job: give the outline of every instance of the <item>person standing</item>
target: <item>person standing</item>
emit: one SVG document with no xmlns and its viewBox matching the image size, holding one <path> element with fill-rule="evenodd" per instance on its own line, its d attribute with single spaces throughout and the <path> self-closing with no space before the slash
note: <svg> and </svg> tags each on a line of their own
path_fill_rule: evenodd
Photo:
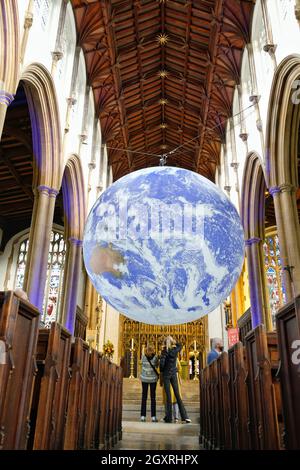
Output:
<svg viewBox="0 0 300 470">
<path fill-rule="evenodd" d="M 178 424 L 179 418 L 179 409 L 177 401 L 174 392 L 173 388 L 171 388 L 171 390 L 172 412 L 174 417 L 174 422 Z M 178 387 L 180 396 L 182 397 L 180 384 L 181 382 L 180 378 L 181 370 L 182 370 L 179 358 L 177 358 L 177 362 L 176 364 L 178 372 L 177 371 Z M 166 393 L 164 387 L 162 388 L 163 396 L 163 401 L 165 409 L 165 417 L 167 413 L 167 402 Z M 164 421 L 164 419 L 161 420 Z"/>
<path fill-rule="evenodd" d="M 222 352 L 224 348 L 223 347 L 223 342 L 221 339 L 217 338 L 213 338 L 212 341 L 212 348 L 207 357 L 207 365 L 210 365 L 213 361 L 217 359 Z"/>
<path fill-rule="evenodd" d="M 158 358 L 155 353 L 154 347 L 151 345 L 149 345 L 146 350 L 144 355 L 142 357 L 142 368 L 140 376 L 142 387 L 141 417 L 141 421 L 144 422 L 146 421 L 146 413 L 147 403 L 148 389 L 150 386 L 151 408 L 151 418 L 152 422 L 157 422 L 156 413 L 156 388 L 159 375 L 158 371 L 155 369 L 158 365 Z"/>
<path fill-rule="evenodd" d="M 164 343 L 164 348 L 162 351 L 160 359 L 160 370 L 163 375 L 163 384 L 166 395 L 167 402 L 166 409 L 166 416 L 164 419 L 165 422 L 172 423 L 172 409 L 171 386 L 172 386 L 174 393 L 179 409 L 182 421 L 184 421 L 187 423 L 191 423 L 191 420 L 189 419 L 180 394 L 177 373 L 177 360 L 178 354 L 182 348 L 181 344 L 176 342 L 171 336 L 168 336 Z"/>
</svg>

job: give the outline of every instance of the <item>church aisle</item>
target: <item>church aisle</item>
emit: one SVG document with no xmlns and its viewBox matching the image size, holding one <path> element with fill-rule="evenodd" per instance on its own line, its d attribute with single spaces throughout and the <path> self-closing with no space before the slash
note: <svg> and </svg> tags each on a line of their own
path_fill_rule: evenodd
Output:
<svg viewBox="0 0 300 470">
<path fill-rule="evenodd" d="M 123 421 L 122 425 L 123 433 L 123 438 L 114 448 L 114 450 L 194 450 L 198 450 L 201 448 L 199 444 L 199 424 L 177 424 L 155 423 L 148 422 L 144 423 L 128 421 Z"/>
</svg>

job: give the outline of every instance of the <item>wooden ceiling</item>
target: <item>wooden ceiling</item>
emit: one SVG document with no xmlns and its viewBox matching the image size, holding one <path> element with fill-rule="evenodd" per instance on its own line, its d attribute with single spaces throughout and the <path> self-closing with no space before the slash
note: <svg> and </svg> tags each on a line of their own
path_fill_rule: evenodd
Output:
<svg viewBox="0 0 300 470">
<path fill-rule="evenodd" d="M 7 241 L 15 233 L 30 226 L 31 217 L 34 197 L 32 190 L 32 186 L 33 168 L 31 126 L 29 113 L 24 90 L 21 85 L 18 89 L 15 99 L 9 107 L 7 111 L 6 118 L 0 145 L 0 226 L 3 230 L 4 234 L 2 241 L 1 248 L 3 249 Z"/>
<path fill-rule="evenodd" d="M 251 20 L 255 0 L 72 0 L 78 32 L 78 42 L 85 54 L 89 83 L 93 88 L 97 112 L 100 118 L 103 136 L 109 149 L 109 160 L 112 165 L 115 180 L 131 171 L 159 164 L 159 155 L 173 152 L 168 156 L 167 164 L 194 170 L 213 180 L 220 153 L 220 146 L 224 139 L 224 130 L 227 118 L 231 115 L 234 87 L 239 82 L 240 68 L 243 48 L 249 40 Z"/>
<path fill-rule="evenodd" d="M 3 132 L 0 143 L 0 227 L 3 231 L 3 235 L 0 248 L 0 252 L 3 251 L 8 240 L 14 235 L 22 230 L 30 227 L 32 215 L 34 199 L 34 195 L 32 190 L 33 182 L 33 169 L 34 155 L 32 141 L 32 132 L 30 116 L 23 84 L 21 83 L 18 89 L 14 100 L 8 108 L 5 121 Z M 63 209 L 62 192 L 60 192 L 56 199 L 54 222 L 63 225 Z"/>
</svg>

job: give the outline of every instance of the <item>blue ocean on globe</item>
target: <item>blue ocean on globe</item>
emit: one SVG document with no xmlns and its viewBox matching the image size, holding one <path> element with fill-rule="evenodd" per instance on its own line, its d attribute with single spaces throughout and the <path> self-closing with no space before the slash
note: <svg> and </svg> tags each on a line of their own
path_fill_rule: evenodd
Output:
<svg viewBox="0 0 300 470">
<path fill-rule="evenodd" d="M 230 294 L 240 275 L 244 258 L 244 237 L 239 215 L 227 196 L 213 183 L 199 174 L 180 168 L 161 166 L 140 170 L 129 174 L 118 180 L 102 193 L 91 210 L 86 223 L 83 246 L 83 253 L 86 269 L 91 280 L 98 293 L 116 310 L 134 320 L 150 324 L 178 324 L 196 320 L 216 309 Z"/>
</svg>

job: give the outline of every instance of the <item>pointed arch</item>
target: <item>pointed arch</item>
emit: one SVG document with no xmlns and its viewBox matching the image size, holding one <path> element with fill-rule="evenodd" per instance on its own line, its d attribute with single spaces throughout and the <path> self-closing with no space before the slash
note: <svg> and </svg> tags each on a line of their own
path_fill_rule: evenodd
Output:
<svg viewBox="0 0 300 470">
<path fill-rule="evenodd" d="M 265 206 L 265 196 L 266 184 L 263 169 L 259 155 L 255 152 L 251 152 L 247 157 L 246 160 L 243 177 L 241 205 L 241 217 L 245 235 L 245 239 L 248 240 L 254 238 L 258 238 L 262 240 L 264 236 Z"/>
<path fill-rule="evenodd" d="M 267 329 L 271 329 L 271 324 L 268 306 L 265 281 L 263 249 L 265 212 L 265 192 L 266 186 L 264 174 L 259 155 L 255 152 L 251 152 L 247 157 L 244 171 L 243 180 L 242 201 L 241 216 L 244 229 L 246 244 L 246 256 L 248 268 L 252 324 L 253 328 L 262 323 L 266 325 Z"/>
<path fill-rule="evenodd" d="M 26 68 L 20 79 L 24 82 L 24 87 L 28 103 L 31 120 L 34 157 L 35 164 L 34 173 L 34 186 L 44 186 L 56 190 L 60 188 L 62 176 L 62 146 L 61 131 L 57 99 L 54 82 L 48 70 L 42 65 L 37 63 L 33 63 Z"/>
<path fill-rule="evenodd" d="M 85 191 L 84 180 L 81 162 L 79 156 L 74 154 L 68 160 L 65 167 L 62 182 L 62 187 L 65 216 L 65 227 L 66 239 L 71 238 L 79 240 L 83 238 L 84 227 L 86 216 L 86 208 Z"/>
<path fill-rule="evenodd" d="M 298 134 L 300 119 L 300 110 L 299 101 L 300 95 L 299 91 L 300 83 L 300 55 L 290 55 L 284 59 L 278 67 L 274 76 L 270 95 L 267 124 L 266 139 L 266 179 L 268 187 L 280 187 L 281 185 L 288 184 L 296 187 L 298 185 L 297 166 L 297 156 Z"/>
<path fill-rule="evenodd" d="M 0 90 L 10 95 L 14 95 L 18 85 L 19 72 L 20 56 L 19 20 L 18 9 L 18 2 L 13 0 L 0 0 Z"/>
</svg>

